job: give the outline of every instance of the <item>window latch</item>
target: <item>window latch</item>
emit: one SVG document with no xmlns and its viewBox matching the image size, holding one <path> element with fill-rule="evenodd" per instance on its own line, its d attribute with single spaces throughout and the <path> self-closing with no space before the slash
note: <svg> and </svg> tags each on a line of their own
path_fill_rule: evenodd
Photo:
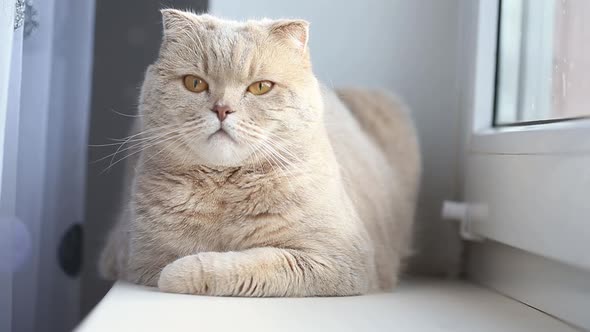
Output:
<svg viewBox="0 0 590 332">
<path fill-rule="evenodd" d="M 476 234 L 471 231 L 470 223 L 474 215 L 474 210 L 485 210 L 480 207 L 476 208 L 476 207 L 464 202 L 444 201 L 442 211 L 442 218 L 446 220 L 454 220 L 459 222 L 459 232 L 462 239 L 469 241 L 480 242 L 484 240 L 483 237 Z"/>
</svg>

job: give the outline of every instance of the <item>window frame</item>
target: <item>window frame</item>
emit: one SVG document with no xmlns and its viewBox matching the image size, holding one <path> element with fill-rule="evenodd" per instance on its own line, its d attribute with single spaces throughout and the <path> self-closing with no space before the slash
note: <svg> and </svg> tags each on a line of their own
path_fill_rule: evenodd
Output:
<svg viewBox="0 0 590 332">
<path fill-rule="evenodd" d="M 559 213 L 533 214 L 534 209 L 544 208 L 539 203 L 550 199 L 555 202 L 550 192 L 542 192 L 539 188 L 542 182 L 554 177 L 559 178 L 577 191 L 571 193 L 572 198 L 586 194 L 590 198 L 590 190 L 574 186 L 579 179 L 566 173 L 576 168 L 572 165 L 579 165 L 579 169 L 590 162 L 590 120 L 575 120 L 535 125 L 504 127 L 495 127 L 493 119 L 495 110 L 499 0 L 481 0 L 479 4 L 475 61 L 473 101 L 469 114 L 465 167 L 465 193 L 467 202 L 472 206 L 470 229 L 483 236 L 515 247 L 590 270 L 590 257 L 561 248 L 551 241 L 581 247 L 585 234 L 590 234 L 590 223 L 573 225 L 581 229 L 561 231 L 548 217 Z M 571 216 L 571 211 L 579 211 L 590 218 L 590 206 L 578 200 L 562 207 L 555 205 L 556 210 L 562 208 L 564 215 Z M 495 185 L 501 183 L 503 192 L 525 191 L 525 195 L 517 202 L 509 202 L 501 195 L 497 195 Z M 560 181 L 550 181 L 564 193 L 567 188 L 560 188 Z M 515 167 L 527 168 L 526 172 L 516 170 Z M 539 182 L 535 183 L 531 176 L 538 176 Z M 571 165 L 564 165 L 565 157 Z M 538 220 L 527 220 L 529 215 Z M 551 232 L 543 232 L 544 228 L 551 229 Z M 549 191 L 557 188 L 544 188 Z"/>
<path fill-rule="evenodd" d="M 580 229 L 573 229 L 546 231 L 553 226 L 563 226 L 572 220 L 590 220 L 590 207 L 580 198 L 585 194 L 590 198 L 590 172 L 580 167 L 590 165 L 590 120 L 584 119 L 519 126 L 494 126 L 498 35 L 500 0 L 481 0 L 473 4 L 466 4 L 462 28 L 464 39 L 460 52 L 464 58 L 462 87 L 466 90 L 461 102 L 465 113 L 464 131 L 463 196 L 468 208 L 468 230 L 487 239 L 481 243 L 468 244 L 467 274 L 472 280 L 579 327 L 590 329 L 590 321 L 585 308 L 590 307 L 590 297 L 584 295 L 590 291 L 590 257 L 584 257 L 589 242 L 590 222 L 579 223 Z M 542 191 L 549 183 L 557 188 L 548 188 L 570 195 L 550 195 L 553 191 Z M 552 223 L 551 215 L 566 216 Z M 567 174 L 573 169 L 579 170 L 578 174 Z M 560 178 L 567 180 L 560 184 Z"/>
</svg>

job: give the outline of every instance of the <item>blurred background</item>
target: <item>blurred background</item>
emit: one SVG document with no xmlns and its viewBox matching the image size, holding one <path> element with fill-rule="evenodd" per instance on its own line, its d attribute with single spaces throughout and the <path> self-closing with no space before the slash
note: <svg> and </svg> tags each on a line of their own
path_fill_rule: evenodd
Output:
<svg viewBox="0 0 590 332">
<path fill-rule="evenodd" d="M 161 36 L 161 21 L 159 9 L 169 7 L 207 12 L 227 18 L 303 18 L 311 22 L 310 47 L 315 73 L 328 86 L 361 86 L 386 88 L 402 97 L 411 107 L 419 132 L 424 158 L 424 174 L 417 218 L 415 255 L 409 263 L 407 274 L 453 277 L 460 273 L 461 243 L 455 226 L 439 219 L 442 200 L 457 198 L 461 182 L 461 87 L 463 49 L 473 47 L 465 42 L 462 28 L 463 12 L 472 6 L 468 0 L 271 1 L 185 0 L 99 0 L 0 0 L 0 9 L 11 8 L 13 1 L 24 8 L 22 25 L 6 26 L 8 14 L 2 13 L 1 45 L 12 43 L 11 58 L 2 53 L 0 77 L 9 77 L 7 105 L 9 112 L 3 125 L 7 132 L 3 145 L 16 147 L 2 153 L 18 155 L 14 162 L 5 162 L 2 171 L 2 216 L 16 216 L 22 229 L 12 230 L 20 236 L 10 269 L 15 269 L 10 293 L 1 294 L 4 319 L 12 319 L 12 331 L 63 331 L 71 329 L 99 302 L 112 284 L 98 278 L 96 265 L 101 246 L 119 208 L 123 186 L 123 162 L 103 172 L 110 160 L 93 162 L 113 152 L 113 148 L 88 148 L 89 144 L 112 143 L 109 139 L 125 137 L 135 114 L 139 90 L 145 68 L 156 58 Z"/>
</svg>

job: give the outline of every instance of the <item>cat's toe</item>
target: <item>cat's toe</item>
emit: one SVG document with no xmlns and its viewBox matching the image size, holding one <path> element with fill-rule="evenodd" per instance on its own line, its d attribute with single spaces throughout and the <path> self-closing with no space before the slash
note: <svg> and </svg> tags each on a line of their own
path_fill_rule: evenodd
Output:
<svg viewBox="0 0 590 332">
<path fill-rule="evenodd" d="M 169 264 L 161 271 L 158 283 L 158 287 L 161 291 L 173 293 L 194 294 L 203 294 L 205 293 L 200 285 L 200 273 L 201 269 L 198 257 L 194 256 L 186 256 L 175 261 Z"/>
</svg>

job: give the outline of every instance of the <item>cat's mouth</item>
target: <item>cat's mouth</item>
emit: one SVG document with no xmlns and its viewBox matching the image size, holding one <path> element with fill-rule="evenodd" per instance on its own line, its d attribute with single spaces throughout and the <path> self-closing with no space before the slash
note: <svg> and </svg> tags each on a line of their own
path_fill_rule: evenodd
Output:
<svg viewBox="0 0 590 332">
<path fill-rule="evenodd" d="M 219 129 L 209 136 L 208 140 L 229 140 L 235 143 L 237 143 L 233 137 L 224 129 L 223 128 L 219 128 Z"/>
</svg>

